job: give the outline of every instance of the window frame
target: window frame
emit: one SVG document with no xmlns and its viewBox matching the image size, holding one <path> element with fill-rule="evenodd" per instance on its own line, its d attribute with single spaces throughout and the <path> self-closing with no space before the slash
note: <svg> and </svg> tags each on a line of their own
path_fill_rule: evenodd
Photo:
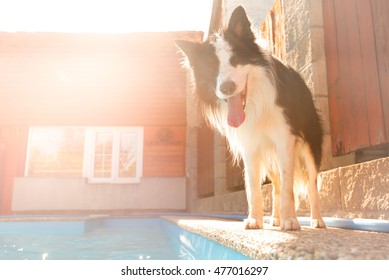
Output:
<svg viewBox="0 0 389 280">
<path fill-rule="evenodd" d="M 144 131 L 143 127 L 137 127 L 133 126 L 131 127 L 99 127 L 87 128 L 85 134 L 84 164 L 83 169 L 83 176 L 88 179 L 88 183 L 96 184 L 101 183 L 121 184 L 130 183 L 139 183 L 143 173 L 143 145 Z M 94 176 L 94 166 L 96 143 L 96 134 L 100 132 L 113 132 L 112 154 L 111 177 L 100 178 Z M 119 178 L 119 173 L 120 140 L 120 133 L 125 132 L 135 133 L 137 138 L 136 141 L 136 172 L 135 177 Z"/>
</svg>

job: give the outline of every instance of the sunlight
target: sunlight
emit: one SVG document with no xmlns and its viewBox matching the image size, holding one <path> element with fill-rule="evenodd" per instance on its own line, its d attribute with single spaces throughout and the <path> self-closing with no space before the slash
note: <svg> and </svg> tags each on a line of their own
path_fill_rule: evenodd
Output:
<svg viewBox="0 0 389 280">
<path fill-rule="evenodd" d="M 28 32 L 67 32 L 74 33 L 91 32 L 114 33 L 141 32 L 182 31 L 208 31 L 212 7 L 212 0 L 140 0 L 136 1 L 130 0 L 18 0 L 7 1 L 0 0 L 0 31 L 13 32 L 23 31 Z"/>
</svg>

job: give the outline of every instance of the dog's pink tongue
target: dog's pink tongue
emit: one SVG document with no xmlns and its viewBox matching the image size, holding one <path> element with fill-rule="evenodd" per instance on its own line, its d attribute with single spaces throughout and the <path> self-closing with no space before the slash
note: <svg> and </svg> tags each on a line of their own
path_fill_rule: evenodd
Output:
<svg viewBox="0 0 389 280">
<path fill-rule="evenodd" d="M 231 97 L 227 100 L 228 104 L 228 124 L 232 127 L 236 128 L 240 126 L 244 121 L 246 116 L 244 111 L 242 107 L 242 103 L 241 96 L 239 93 L 238 95 Z"/>
</svg>

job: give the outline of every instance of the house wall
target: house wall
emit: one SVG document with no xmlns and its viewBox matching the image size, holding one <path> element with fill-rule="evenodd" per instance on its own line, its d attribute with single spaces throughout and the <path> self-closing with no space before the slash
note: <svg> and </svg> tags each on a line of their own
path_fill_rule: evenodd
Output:
<svg viewBox="0 0 389 280">
<path fill-rule="evenodd" d="M 80 178 L 20 178 L 15 178 L 12 205 L 12 210 L 14 213 L 29 212 L 49 212 L 93 211 L 146 210 L 184 210 L 186 207 L 186 181 L 185 177 L 152 178 L 144 177 L 139 184 L 124 185 L 122 184 L 89 184 L 86 179 Z"/>
<path fill-rule="evenodd" d="M 4 213 L 36 211 L 141 210 L 149 209 L 182 210 L 186 209 L 186 88 L 185 72 L 180 65 L 180 57 L 173 39 L 188 39 L 197 40 L 203 36 L 202 32 L 143 33 L 123 34 L 8 33 L 0 33 L 0 110 L 0 195 L 0 212 Z M 89 184 L 82 178 L 41 178 L 25 177 L 24 173 L 29 126 L 142 126 L 144 130 L 143 174 L 140 184 L 122 185 L 103 185 Z"/>
</svg>

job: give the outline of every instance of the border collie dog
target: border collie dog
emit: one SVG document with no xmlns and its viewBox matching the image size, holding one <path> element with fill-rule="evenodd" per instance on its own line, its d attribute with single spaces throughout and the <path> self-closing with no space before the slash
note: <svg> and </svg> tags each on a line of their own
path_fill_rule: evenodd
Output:
<svg viewBox="0 0 389 280">
<path fill-rule="evenodd" d="M 251 25 L 243 8 L 239 6 L 233 11 L 227 28 L 212 36 L 206 42 L 196 42 L 177 40 L 176 44 L 183 54 L 186 64 L 193 75 L 194 90 L 208 122 L 223 135 L 227 138 L 230 149 L 236 160 L 243 159 L 249 213 L 243 224 L 246 229 L 263 229 L 263 199 L 260 184 L 268 177 L 273 183 L 273 205 L 271 225 L 280 226 L 282 230 L 297 230 L 301 228 L 296 215 L 294 196 L 294 186 L 307 186 L 311 212 L 311 226 L 317 228 L 326 228 L 320 212 L 317 184 L 317 176 L 322 154 L 322 129 L 320 117 L 315 109 L 310 90 L 297 72 L 266 52 L 256 43 L 257 39 L 251 29 Z"/>
</svg>

